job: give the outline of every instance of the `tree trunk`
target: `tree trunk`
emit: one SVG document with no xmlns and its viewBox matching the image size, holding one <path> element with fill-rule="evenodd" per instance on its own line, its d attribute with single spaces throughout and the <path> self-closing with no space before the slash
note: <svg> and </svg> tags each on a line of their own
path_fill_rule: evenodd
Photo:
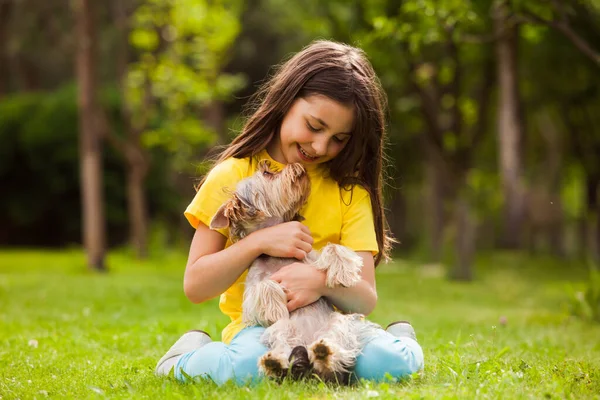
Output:
<svg viewBox="0 0 600 400">
<path fill-rule="evenodd" d="M 587 213 L 584 213 L 581 217 L 577 219 L 576 238 L 577 254 L 579 258 L 586 259 L 588 252 L 588 245 L 587 241 L 588 235 L 587 230 L 588 224 L 587 217 Z"/>
<path fill-rule="evenodd" d="M 229 138 L 226 131 L 225 111 L 223 103 L 220 101 L 215 99 L 203 108 L 203 117 L 204 121 L 208 127 L 214 130 L 217 135 L 217 145 L 225 145 L 229 142 Z"/>
<path fill-rule="evenodd" d="M 562 154 L 564 146 L 560 133 L 557 128 L 557 124 L 548 110 L 544 110 L 538 116 L 537 120 L 540 132 L 545 144 L 545 158 L 542 165 L 544 173 L 537 179 L 547 191 L 548 195 L 548 202 L 544 206 L 548 211 L 544 218 L 548 222 L 545 231 L 548 238 L 549 251 L 556 256 L 562 258 L 566 256 L 567 248 L 565 241 L 566 235 L 564 234 L 565 226 L 565 219 L 560 191 L 562 179 Z"/>
<path fill-rule="evenodd" d="M 443 241 L 445 224 L 444 207 L 445 195 L 444 197 L 443 179 L 440 165 L 435 160 L 435 156 L 432 155 L 430 149 L 425 169 L 426 167 L 426 181 L 427 193 L 429 201 L 427 202 L 429 210 L 427 212 L 429 219 L 429 235 L 430 241 L 429 245 L 430 251 L 430 257 L 432 262 L 440 262 L 442 257 L 443 247 Z"/>
<path fill-rule="evenodd" d="M 128 2 L 121 0 L 114 0 L 113 5 L 113 17 L 121 39 L 116 58 L 117 66 L 117 74 L 119 81 L 122 101 L 121 106 L 121 115 L 123 120 L 125 133 L 125 144 L 118 139 L 113 137 L 111 141 L 122 152 L 126 162 L 127 174 L 128 208 L 129 228 L 130 226 L 129 240 L 136 252 L 137 257 L 141 259 L 146 258 L 148 254 L 148 220 L 147 201 L 145 191 L 145 180 L 148 169 L 148 156 L 140 141 L 140 135 L 146 128 L 147 118 L 142 118 L 138 126 L 133 126 L 131 111 L 126 100 L 126 83 L 129 58 L 129 46 L 128 42 L 129 32 L 128 21 L 129 17 L 127 9 Z M 150 89 L 146 85 L 146 90 L 144 102 L 149 106 L 150 101 L 149 94 Z"/>
<path fill-rule="evenodd" d="M 455 280 L 466 281 L 471 281 L 473 278 L 473 263 L 475 252 L 475 224 L 471 212 L 471 207 L 466 194 L 459 194 L 456 203 L 456 263 L 451 273 L 451 278 Z"/>
<path fill-rule="evenodd" d="M 84 245 L 87 253 L 88 267 L 95 270 L 105 270 L 105 224 L 103 191 L 102 146 L 98 124 L 99 108 L 96 97 L 97 90 L 96 83 L 96 40 L 92 18 L 91 0 L 78 0 L 74 1 L 76 26 L 75 34 L 77 39 L 76 64 L 76 71 L 78 88 L 79 125 L 80 147 L 80 171 L 83 217 L 82 222 Z"/>
<path fill-rule="evenodd" d="M 128 194 L 128 211 L 130 227 L 130 238 L 132 246 L 134 247 L 138 258 L 143 259 L 147 257 L 148 253 L 147 203 L 144 188 L 144 183 L 147 169 L 145 165 L 131 160 L 127 162 L 128 166 L 128 178 L 127 182 Z"/>
<path fill-rule="evenodd" d="M 589 176 L 586 180 L 586 192 L 587 214 L 586 220 L 587 232 L 586 244 L 588 256 L 593 260 L 600 263 L 600 193 L 600 176 Z"/>
<path fill-rule="evenodd" d="M 498 37 L 496 44 L 496 52 L 498 67 L 499 96 L 498 125 L 499 156 L 502 184 L 504 196 L 504 227 L 502 244 L 509 248 L 518 248 L 520 243 L 525 204 L 522 183 L 522 163 L 521 154 L 522 128 L 520 114 L 520 98 L 518 90 L 517 54 L 518 32 L 517 27 L 509 27 L 507 22 L 508 6 L 504 0 L 495 4 L 494 21 L 495 32 Z"/>
<path fill-rule="evenodd" d="M 596 222 L 595 237 L 593 241 L 592 253 L 592 258 L 595 262 L 596 263 L 600 263 L 600 207 L 598 207 L 596 212 L 595 215 Z"/>
<path fill-rule="evenodd" d="M 19 80 L 19 87 L 20 91 L 29 92 L 35 92 L 41 90 L 40 73 L 38 66 L 33 63 L 24 53 L 17 53 L 15 56 L 16 69 Z"/>
<path fill-rule="evenodd" d="M 407 250 L 407 245 L 410 245 L 410 240 L 406 236 L 407 232 L 406 223 L 407 219 L 406 216 L 407 208 L 406 199 L 404 193 L 401 189 L 394 189 L 389 202 L 389 211 L 387 214 L 387 218 L 390 229 L 393 235 L 399 242 L 398 248 L 399 246 L 403 250 Z"/>
<path fill-rule="evenodd" d="M 0 98 L 9 92 L 9 58 L 7 53 L 9 40 L 9 23 L 14 4 L 12 1 L 7 1 L 3 2 L 0 2 Z"/>
<path fill-rule="evenodd" d="M 173 171 L 171 175 L 171 182 L 173 182 L 174 188 L 180 200 L 178 209 L 185 210 L 193 198 L 196 193 L 194 188 L 199 182 L 198 177 L 188 173 L 179 171 Z M 194 231 L 185 217 L 180 213 L 178 213 L 176 223 L 171 224 L 173 226 L 177 226 L 177 231 L 174 235 L 177 239 L 182 238 L 188 243 L 191 239 Z"/>
</svg>

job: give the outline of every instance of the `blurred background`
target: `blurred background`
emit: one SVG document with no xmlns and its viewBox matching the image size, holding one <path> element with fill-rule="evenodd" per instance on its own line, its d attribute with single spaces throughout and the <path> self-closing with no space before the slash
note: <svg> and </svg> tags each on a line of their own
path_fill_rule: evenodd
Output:
<svg viewBox="0 0 600 400">
<path fill-rule="evenodd" d="M 359 46 L 366 51 L 389 97 L 388 184 L 384 190 L 390 227 L 399 242 L 395 247 L 396 256 L 416 257 L 428 263 L 444 262 L 452 279 L 472 280 L 475 254 L 503 249 L 546 254 L 565 259 L 599 259 L 600 244 L 600 0 L 246 0 L 0 0 L 0 247 L 85 248 L 90 269 L 109 269 L 104 254 L 113 248 L 126 248 L 141 259 L 166 251 L 186 251 L 193 231 L 181 214 L 195 193 L 194 186 L 210 167 L 209 157 L 233 138 L 243 125 L 248 100 L 277 64 L 315 39 L 331 39 Z"/>
</svg>

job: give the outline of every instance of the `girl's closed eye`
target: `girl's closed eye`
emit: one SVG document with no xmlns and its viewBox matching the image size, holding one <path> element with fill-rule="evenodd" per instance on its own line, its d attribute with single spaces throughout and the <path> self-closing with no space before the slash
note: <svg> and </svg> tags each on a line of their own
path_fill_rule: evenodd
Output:
<svg viewBox="0 0 600 400">
<path fill-rule="evenodd" d="M 318 128 L 313 126 L 310 122 L 306 121 L 306 125 L 309 130 L 316 133 L 322 131 L 322 128 Z M 333 139 L 335 142 L 340 143 L 344 143 L 346 139 L 346 136 L 341 137 L 339 136 L 334 136 Z"/>
<path fill-rule="evenodd" d="M 313 132 L 317 132 L 321 131 L 321 128 L 317 128 L 310 124 L 310 122 L 306 121 L 306 125 L 309 130 Z"/>
</svg>

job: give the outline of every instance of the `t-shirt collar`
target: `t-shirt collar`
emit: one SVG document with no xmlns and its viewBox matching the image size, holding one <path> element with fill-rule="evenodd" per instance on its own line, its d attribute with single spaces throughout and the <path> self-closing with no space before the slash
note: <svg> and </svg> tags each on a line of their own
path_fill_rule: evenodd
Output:
<svg viewBox="0 0 600 400">
<path fill-rule="evenodd" d="M 258 160 L 262 160 L 265 159 L 271 162 L 271 168 L 275 171 L 281 171 L 285 166 L 285 164 L 279 162 L 273 159 L 266 149 L 264 149 L 257 154 Z M 305 165 L 306 170 L 311 174 L 316 172 L 321 171 L 324 166 L 323 164 L 316 164 L 312 165 Z"/>
</svg>

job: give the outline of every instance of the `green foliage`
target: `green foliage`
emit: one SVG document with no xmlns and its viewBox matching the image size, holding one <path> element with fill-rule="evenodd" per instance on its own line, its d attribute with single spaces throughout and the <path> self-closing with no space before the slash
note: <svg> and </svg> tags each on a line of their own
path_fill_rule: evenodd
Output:
<svg viewBox="0 0 600 400">
<path fill-rule="evenodd" d="M 389 7 L 382 8 L 371 14 L 375 37 L 384 40 L 393 40 L 399 43 L 406 43 L 411 56 L 419 56 L 428 46 L 442 44 L 446 42 L 448 38 L 457 39 L 461 33 L 479 31 L 485 29 L 484 19 L 482 19 L 472 1 L 446 0 L 439 1 L 427 0 L 404 1 L 399 8 Z"/>
<path fill-rule="evenodd" d="M 379 302 L 370 319 L 383 325 L 398 319 L 408 319 L 414 324 L 426 361 L 425 371 L 404 384 L 363 382 L 350 388 L 338 388 L 320 384 L 266 382 L 250 387 L 240 387 L 230 384 L 219 387 L 209 382 L 182 384 L 171 378 L 157 378 L 153 372 L 157 361 L 179 336 L 190 329 L 203 329 L 216 339 L 229 320 L 218 311 L 218 299 L 199 305 L 192 305 L 182 293 L 181 280 L 186 253 L 165 253 L 161 257 L 140 261 L 119 252 L 109 253 L 110 274 L 100 275 L 84 271 L 85 256 L 81 251 L 57 252 L 34 252 L 0 251 L 0 303 L 2 307 L 0 347 L 0 392 L 4 398 L 59 398 L 230 399 L 300 399 L 304 398 L 383 399 L 412 398 L 441 399 L 594 398 L 600 391 L 600 326 L 570 318 L 562 309 L 565 281 L 580 282 L 586 277 L 581 264 L 564 268 L 564 263 L 518 256 L 497 254 L 479 258 L 478 281 L 468 285 L 449 282 L 432 272 L 431 267 L 398 260 L 377 268 Z"/>
<path fill-rule="evenodd" d="M 132 112 L 133 126 L 143 132 L 142 143 L 148 147 L 161 146 L 176 155 L 186 154 L 190 152 L 180 151 L 183 147 L 200 149 L 210 147 L 217 139 L 215 131 L 198 120 L 199 112 L 213 101 L 229 101 L 234 93 L 246 84 L 242 74 L 229 74 L 222 71 L 230 56 L 233 43 L 240 31 L 240 18 L 243 2 L 236 0 L 204 1 L 190 0 L 151 0 L 140 5 L 133 14 L 130 42 L 138 52 L 138 61 L 130 64 L 127 78 L 126 101 Z"/>
<path fill-rule="evenodd" d="M 196 176 L 209 165 L 198 159 L 217 141 L 216 131 L 202 122 L 204 107 L 217 101 L 225 103 L 225 118 L 239 129 L 244 121 L 236 115 L 267 72 L 268 67 L 317 38 L 328 38 L 362 46 L 374 66 L 389 97 L 389 140 L 386 150 L 392 165 L 388 170 L 394 189 L 416 193 L 407 214 L 415 221 L 406 230 L 416 237 L 425 231 L 423 176 L 424 169 L 423 136 L 428 128 L 419 89 L 432 89 L 431 94 L 445 92 L 436 104 L 444 151 L 457 154 L 471 146 L 473 128 L 478 126 L 481 105 L 477 93 L 484 79 L 483 66 L 493 57 L 492 0 L 340 0 L 291 2 L 287 0 L 145 0 L 128 3 L 137 7 L 127 24 L 131 29 L 129 40 L 132 51 L 126 85 L 127 103 L 132 112 L 132 126 L 141 133 L 141 143 L 152 152 L 153 170 L 147 184 L 152 201 L 161 197 L 161 205 L 152 204 L 152 212 L 180 212 L 182 207 L 162 178 L 154 179 L 156 170 L 162 175 Z M 523 146 L 527 182 L 539 183 L 532 177 L 546 178 L 547 150 L 535 117 L 538 112 L 550 112 L 561 141 L 561 188 L 567 236 L 572 235 L 575 220 L 583 215 L 585 206 L 583 198 L 585 179 L 600 170 L 598 152 L 600 117 L 600 76 L 597 65 L 584 56 L 561 32 L 543 25 L 525 23 L 519 25 L 519 78 L 523 103 L 521 111 L 526 130 Z M 57 98 L 40 105 L 40 94 L 4 98 L 0 107 L 0 175 L 6 195 L 1 198 L 0 239 L 17 237 L 68 237 L 78 241 L 79 222 L 71 219 L 74 211 L 58 216 L 52 210 L 78 210 L 76 149 L 76 109 L 73 101 Z M 56 88 L 72 80 L 72 17 L 69 2 L 38 2 L 28 1 L 14 2 L 14 12 L 9 26 L 11 60 L 7 76 L 0 77 L 9 91 Z M 497 86 L 489 106 L 489 120 L 479 147 L 471 152 L 474 172 L 468 174 L 468 191 L 481 222 L 497 221 L 500 202 L 495 117 Z M 124 38 L 115 32 L 111 7 L 95 7 L 100 52 L 98 68 L 102 81 L 110 85 L 116 82 L 115 56 Z M 597 50 L 600 37 L 597 0 L 562 1 L 574 32 Z M 121 158 L 106 145 L 106 177 L 109 225 L 123 227 L 125 217 Z M 515 20 L 527 12 L 549 20 L 558 17 L 554 3 L 542 0 L 512 0 L 508 2 Z M 109 108 L 112 125 L 121 133 L 123 123 L 118 106 Z M 460 129 L 449 127 L 453 109 L 457 104 L 462 123 Z M 104 92 L 104 103 L 117 105 L 120 93 L 113 90 Z M 449 40 L 457 44 L 459 65 L 449 55 Z M 463 68 L 459 94 L 449 85 Z M 30 194 L 35 188 L 47 196 L 43 203 Z M 24 227 L 19 235 L 7 235 L 6 231 L 15 232 L 14 223 Z M 223 142 L 233 137 L 228 133 L 219 138 Z M 585 155 L 575 151 L 577 141 Z M 51 225 L 56 235 L 44 232 Z M 408 246 L 406 238 L 400 238 L 404 249 Z M 74 233 L 65 236 L 62 229 Z"/>
<path fill-rule="evenodd" d="M 29 244 L 40 243 L 54 243 L 55 238 L 67 236 L 71 241 L 79 228 L 77 211 L 79 200 L 76 183 L 79 177 L 77 159 L 77 110 L 72 87 L 48 96 L 36 94 L 9 97 L 0 101 L 0 140 L 5 153 L 0 162 L 0 176 L 3 183 L 3 192 L 12 194 L 0 198 L 0 217 L 3 233 L 8 243 L 14 243 L 15 238 Z M 30 238 L 25 238 L 25 232 L 31 230 Z M 69 219 L 68 213 L 76 214 Z M 47 236 L 53 231 L 53 236 Z"/>
<path fill-rule="evenodd" d="M 0 197 L 0 239 L 4 245 L 29 245 L 58 246 L 80 242 L 81 221 L 78 138 L 78 116 L 75 87 L 67 86 L 55 92 L 8 96 L 0 101 L 0 179 L 3 183 L 3 193 L 10 193 Z M 126 214 L 125 173 L 120 156 L 109 146 L 105 146 L 104 167 L 104 190 L 107 225 L 111 244 L 120 244 L 127 235 L 128 224 Z M 152 152 L 153 160 L 151 175 L 147 187 L 152 215 L 172 214 L 174 209 L 173 192 L 167 183 L 165 165 L 167 161 L 163 152 L 156 150 Z M 111 118 L 119 118 L 119 99 L 114 89 L 108 88 L 103 94 L 102 98 Z M 119 127 L 119 120 L 115 119 L 110 125 Z"/>
<path fill-rule="evenodd" d="M 478 219 L 482 220 L 486 217 L 496 215 L 500 212 L 503 202 L 500 182 L 500 178 L 497 173 L 476 168 L 470 170 L 467 176 L 466 182 L 467 186 L 467 191 L 466 195 L 469 196 L 471 202 L 476 208 L 472 211 Z"/>
</svg>

